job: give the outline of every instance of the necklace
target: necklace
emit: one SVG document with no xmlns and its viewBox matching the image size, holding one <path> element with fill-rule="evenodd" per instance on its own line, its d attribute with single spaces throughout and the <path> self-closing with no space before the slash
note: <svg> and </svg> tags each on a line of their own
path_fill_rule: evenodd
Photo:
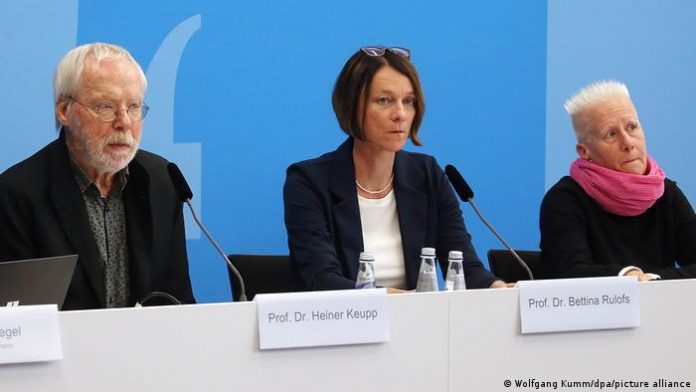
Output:
<svg viewBox="0 0 696 392">
<path fill-rule="evenodd" d="M 367 194 L 374 195 L 383 193 L 385 191 L 392 185 L 394 177 L 393 172 L 392 174 L 389 181 L 385 187 L 381 189 L 376 191 L 372 191 L 365 188 L 356 180 L 355 183 L 359 189 L 367 193 Z"/>
</svg>

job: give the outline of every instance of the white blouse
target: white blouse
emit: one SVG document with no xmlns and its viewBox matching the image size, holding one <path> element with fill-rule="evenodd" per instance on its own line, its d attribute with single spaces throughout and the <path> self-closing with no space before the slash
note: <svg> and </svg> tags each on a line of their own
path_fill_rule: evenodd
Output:
<svg viewBox="0 0 696 392">
<path fill-rule="evenodd" d="M 375 261 L 374 265 L 377 285 L 387 287 L 406 289 L 406 274 L 402 243 L 394 191 L 393 190 L 381 199 L 369 199 L 358 195 L 359 206 L 364 246 L 364 251 L 372 252 L 375 256 Z"/>
</svg>

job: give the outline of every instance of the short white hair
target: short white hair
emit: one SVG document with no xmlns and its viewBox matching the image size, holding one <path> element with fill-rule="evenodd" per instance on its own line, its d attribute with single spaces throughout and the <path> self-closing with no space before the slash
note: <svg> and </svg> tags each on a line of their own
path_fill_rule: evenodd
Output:
<svg viewBox="0 0 696 392">
<path fill-rule="evenodd" d="M 141 67 L 128 51 L 122 47 L 116 45 L 97 42 L 83 45 L 75 48 L 70 51 L 62 58 L 57 67 L 54 75 L 53 84 L 53 92 L 54 104 L 58 104 L 64 97 L 72 97 L 79 88 L 83 73 L 85 63 L 88 59 L 92 59 L 98 64 L 104 61 L 128 61 L 135 65 L 139 72 L 140 76 L 143 93 L 147 90 L 147 82 L 146 77 Z M 56 117 L 56 125 L 58 129 L 61 127 Z"/>
<path fill-rule="evenodd" d="M 612 80 L 595 82 L 584 87 L 565 102 L 564 107 L 567 112 L 571 117 L 578 142 L 585 136 L 586 129 L 579 129 L 578 117 L 587 110 L 592 108 L 613 98 L 620 97 L 630 99 L 630 95 L 628 89 L 625 84 Z"/>
</svg>

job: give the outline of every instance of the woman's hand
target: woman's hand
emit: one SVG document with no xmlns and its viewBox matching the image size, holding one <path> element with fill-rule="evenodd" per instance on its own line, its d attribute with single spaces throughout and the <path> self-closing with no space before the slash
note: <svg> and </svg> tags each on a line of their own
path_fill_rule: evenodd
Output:
<svg viewBox="0 0 696 392">
<path fill-rule="evenodd" d="M 624 275 L 625 276 L 637 276 L 639 281 L 650 281 L 655 279 L 650 275 L 644 273 L 643 271 L 636 268 L 637 269 L 633 269 Z"/>
<path fill-rule="evenodd" d="M 407 293 L 410 291 L 406 290 L 400 289 L 397 288 L 387 287 L 387 294 L 400 294 Z"/>
<path fill-rule="evenodd" d="M 502 288 L 512 288 L 516 287 L 516 283 L 507 283 L 502 280 L 496 280 L 492 282 L 492 284 L 488 287 L 491 288 L 495 289 Z"/>
</svg>

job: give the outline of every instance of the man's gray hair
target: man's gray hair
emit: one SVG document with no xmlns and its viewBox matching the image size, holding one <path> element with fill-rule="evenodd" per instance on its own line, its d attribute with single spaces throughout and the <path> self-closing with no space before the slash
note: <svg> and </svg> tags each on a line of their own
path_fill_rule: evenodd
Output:
<svg viewBox="0 0 696 392">
<path fill-rule="evenodd" d="M 630 99 L 630 95 L 627 86 L 620 82 L 611 80 L 607 81 L 598 81 L 586 86 L 566 101 L 564 105 L 565 109 L 571 117 L 578 142 L 581 141 L 587 131 L 586 126 L 578 117 L 587 110 L 612 98 L 621 97 Z M 583 129 L 578 129 L 580 124 L 584 124 Z"/>
<path fill-rule="evenodd" d="M 53 92 L 54 104 L 58 104 L 63 97 L 72 97 L 79 87 L 81 80 L 85 63 L 91 57 L 98 64 L 103 61 L 113 61 L 122 60 L 129 61 L 135 65 L 139 71 L 143 92 L 147 89 L 147 82 L 145 74 L 140 66 L 127 50 L 117 45 L 102 43 L 90 43 L 75 48 L 68 52 L 62 59 L 58 65 L 55 72 L 53 82 Z M 60 123 L 56 120 L 56 125 L 59 130 Z"/>
</svg>

